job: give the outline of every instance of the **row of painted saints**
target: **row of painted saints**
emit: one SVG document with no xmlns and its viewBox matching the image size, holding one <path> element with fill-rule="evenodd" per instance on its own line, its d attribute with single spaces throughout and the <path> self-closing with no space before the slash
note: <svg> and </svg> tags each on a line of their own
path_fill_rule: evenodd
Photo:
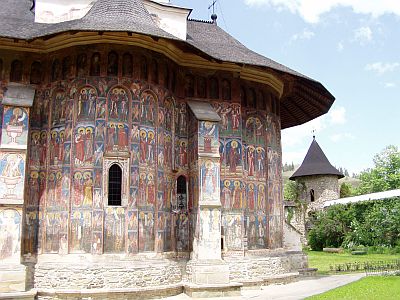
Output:
<svg viewBox="0 0 400 300">
<path fill-rule="evenodd" d="M 50 93 L 42 92 L 42 97 L 47 98 L 40 107 L 53 106 L 51 116 L 45 116 L 47 120 L 51 117 L 53 128 L 45 130 L 47 122 L 41 130 L 36 126 L 31 131 L 31 164 L 45 166 L 47 162 L 47 153 L 51 152 L 48 165 L 55 170 L 47 173 L 32 168 L 30 178 L 35 184 L 29 186 L 38 202 L 45 196 L 43 192 L 47 182 L 47 208 L 50 212 L 55 207 L 67 211 L 69 198 L 73 208 L 71 222 L 72 250 L 101 251 L 100 243 L 107 246 L 106 253 L 123 249 L 137 249 L 144 251 L 167 246 L 170 235 L 167 231 L 168 226 L 155 228 L 155 207 L 168 213 L 160 224 L 166 223 L 174 197 L 174 177 L 170 174 L 175 163 L 179 168 L 187 169 L 191 159 L 187 128 L 187 104 L 160 99 L 151 91 L 138 93 L 121 86 L 111 87 L 106 94 L 91 86 L 85 86 L 74 93 L 58 90 L 50 103 Z M 265 128 L 260 128 L 261 117 L 252 115 L 242 122 L 240 104 L 223 103 L 217 108 L 222 120 L 219 125 L 204 122 L 200 128 L 203 133 L 199 150 L 208 153 L 221 153 L 221 169 L 211 160 L 200 165 L 202 178 L 196 182 L 194 189 L 196 194 L 200 184 L 204 199 L 216 199 L 219 192 L 224 210 L 248 209 L 254 215 L 249 215 L 248 232 L 258 231 L 255 236 L 264 236 L 259 228 L 259 213 L 265 213 L 267 206 L 266 200 L 267 188 L 258 178 L 266 179 L 266 155 L 269 160 L 268 167 L 276 176 L 279 155 L 277 151 L 266 154 Z M 109 212 L 103 211 L 101 180 L 95 179 L 102 174 L 96 168 L 101 165 L 101 158 L 104 151 L 126 152 L 131 149 L 131 180 L 128 206 L 132 209 L 140 208 L 136 220 L 140 226 L 131 230 L 125 227 L 125 216 L 127 210 Z M 176 217 L 176 235 L 188 236 L 188 215 Z M 33 116 L 32 123 L 36 125 L 42 122 L 44 117 L 41 110 L 39 115 Z M 101 225 L 91 229 L 94 219 L 98 220 L 103 215 L 99 222 L 105 226 L 103 235 Z M 178 248 L 187 249 L 186 239 L 179 238 Z M 68 233 L 59 232 L 61 246 Z M 234 220 L 235 230 L 243 229 L 238 220 Z M 251 177 L 254 182 L 243 181 L 243 175 Z M 232 244 L 238 240 L 230 237 Z M 129 239 L 124 240 L 126 230 Z M 74 156 L 69 152 L 74 148 Z M 165 176 L 165 180 L 158 179 Z"/>
</svg>

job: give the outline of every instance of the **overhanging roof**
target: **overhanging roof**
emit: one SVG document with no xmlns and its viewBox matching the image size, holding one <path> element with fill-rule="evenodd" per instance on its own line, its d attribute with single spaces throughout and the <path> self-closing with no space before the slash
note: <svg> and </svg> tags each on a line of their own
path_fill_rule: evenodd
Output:
<svg viewBox="0 0 400 300">
<path fill-rule="evenodd" d="M 322 84 L 302 74 L 257 53 L 249 49 L 213 23 L 201 21 L 187 20 L 187 40 L 182 40 L 166 32 L 158 27 L 144 6 L 142 0 L 97 0 L 87 14 L 81 19 L 52 24 L 34 23 L 34 14 L 30 11 L 32 0 L 1 0 L 2 8 L 0 12 L 0 37 L 10 38 L 30 41 L 35 39 L 47 37 L 67 32 L 86 31 L 102 32 L 106 31 L 115 32 L 131 32 L 170 40 L 181 46 L 186 45 L 188 51 L 193 51 L 220 62 L 229 62 L 260 69 L 261 72 L 272 73 L 285 81 L 285 90 L 281 100 L 281 125 L 282 129 L 302 124 L 326 113 L 334 102 L 334 98 Z"/>
</svg>

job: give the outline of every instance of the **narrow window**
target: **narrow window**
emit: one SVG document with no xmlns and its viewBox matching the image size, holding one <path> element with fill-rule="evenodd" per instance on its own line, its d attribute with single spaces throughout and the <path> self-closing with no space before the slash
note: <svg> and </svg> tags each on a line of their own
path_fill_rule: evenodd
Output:
<svg viewBox="0 0 400 300">
<path fill-rule="evenodd" d="M 151 75 L 152 79 L 151 77 L 152 82 L 156 83 L 157 85 L 159 81 L 158 72 L 158 64 L 156 60 L 154 58 L 152 61 L 151 71 Z"/>
<path fill-rule="evenodd" d="M 30 79 L 30 83 L 33 84 L 40 84 L 41 80 L 41 66 L 40 62 L 36 61 L 34 62 L 33 62 L 31 66 Z"/>
<path fill-rule="evenodd" d="M 214 99 L 218 99 L 219 97 L 219 86 L 218 79 L 214 77 L 210 79 L 210 98 Z"/>
<path fill-rule="evenodd" d="M 111 51 L 108 56 L 108 60 L 107 73 L 108 76 L 118 76 L 118 55 L 116 52 L 112 51 Z"/>
<path fill-rule="evenodd" d="M 185 97 L 193 97 L 194 95 L 194 77 L 191 75 L 186 75 L 185 78 L 185 85 L 184 89 L 185 93 Z"/>
<path fill-rule="evenodd" d="M 183 209 L 184 211 L 187 207 L 187 195 L 186 182 L 186 178 L 183 176 L 179 176 L 177 180 L 177 208 L 182 211 Z"/>
<path fill-rule="evenodd" d="M 310 196 L 311 202 L 314 202 L 315 200 L 314 190 L 312 188 L 310 191 Z"/>
<path fill-rule="evenodd" d="M 125 53 L 123 56 L 123 62 L 122 71 L 122 75 L 126 77 L 132 77 L 133 73 L 133 64 L 132 55 L 128 53 Z"/>
<path fill-rule="evenodd" d="M 14 60 L 11 65 L 10 80 L 12 82 L 18 82 L 22 81 L 22 73 L 23 67 L 22 62 L 18 60 Z"/>
<path fill-rule="evenodd" d="M 147 81 L 148 79 L 148 73 L 147 60 L 145 56 L 143 56 L 141 57 L 140 68 L 140 78 L 143 80 Z"/>
<path fill-rule="evenodd" d="M 121 201 L 122 179 L 122 171 L 120 167 L 116 164 L 114 164 L 110 167 L 109 172 L 108 193 L 108 205 L 111 206 L 121 206 Z"/>
</svg>

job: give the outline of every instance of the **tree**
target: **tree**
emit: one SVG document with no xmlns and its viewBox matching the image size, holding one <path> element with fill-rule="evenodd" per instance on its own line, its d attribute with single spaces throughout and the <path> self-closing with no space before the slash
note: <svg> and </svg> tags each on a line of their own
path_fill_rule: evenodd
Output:
<svg viewBox="0 0 400 300">
<path fill-rule="evenodd" d="M 365 194 L 384 191 L 400 188 L 400 154 L 399 149 L 395 146 L 391 145 L 386 147 L 383 151 L 376 155 L 375 155 L 373 160 L 374 164 L 374 168 L 368 169 L 362 172 L 359 176 L 359 178 L 361 181 L 360 185 L 357 190 L 357 194 Z"/>
<path fill-rule="evenodd" d="M 349 184 L 344 182 L 344 183 L 341 184 L 340 189 L 340 198 L 344 198 L 352 196 L 353 194 L 352 186 Z"/>
</svg>

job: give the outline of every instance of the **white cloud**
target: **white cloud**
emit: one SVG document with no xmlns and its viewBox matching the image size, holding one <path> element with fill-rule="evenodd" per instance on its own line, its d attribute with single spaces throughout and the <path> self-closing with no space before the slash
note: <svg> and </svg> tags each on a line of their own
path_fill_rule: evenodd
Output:
<svg viewBox="0 0 400 300">
<path fill-rule="evenodd" d="M 301 16 L 306 22 L 315 23 L 319 22 L 321 15 L 328 12 L 333 9 L 340 6 L 343 7 L 350 7 L 355 13 L 371 15 L 375 18 L 388 13 L 392 13 L 400 16 L 400 1 L 390 0 L 243 0 L 246 4 L 251 6 L 258 5 L 266 5 L 273 6 L 279 9 L 286 9 Z"/>
<path fill-rule="evenodd" d="M 373 37 L 372 36 L 372 30 L 367 26 L 363 26 L 365 27 L 361 27 L 355 30 L 354 31 L 354 40 L 358 42 L 362 45 L 372 41 Z"/>
<path fill-rule="evenodd" d="M 310 30 L 305 28 L 301 33 L 294 34 L 291 38 L 291 41 L 302 40 L 308 40 L 314 37 L 315 33 L 311 31 Z"/>
<path fill-rule="evenodd" d="M 350 133 L 346 132 L 344 133 L 339 133 L 333 134 L 330 138 L 334 143 L 335 141 L 335 143 L 345 139 L 352 139 L 350 140 L 354 139 L 354 136 Z"/>
<path fill-rule="evenodd" d="M 384 87 L 387 88 L 393 88 L 397 85 L 395 83 L 391 82 L 386 82 L 385 84 L 384 82 Z"/>
<path fill-rule="evenodd" d="M 339 42 L 337 45 L 337 50 L 338 52 L 342 52 L 344 50 L 344 46 L 343 42 Z"/>
<path fill-rule="evenodd" d="M 377 75 L 382 75 L 387 72 L 391 72 L 398 68 L 400 65 L 400 63 L 396 62 L 392 63 L 388 63 L 377 62 L 369 64 L 368 63 L 365 67 L 365 70 L 369 71 L 373 71 L 377 73 L 379 74 Z"/>
<path fill-rule="evenodd" d="M 328 113 L 330 122 L 332 125 L 345 124 L 347 120 L 346 119 L 346 111 L 344 107 L 338 107 L 336 108 L 331 110 L 329 114 Z"/>
</svg>

